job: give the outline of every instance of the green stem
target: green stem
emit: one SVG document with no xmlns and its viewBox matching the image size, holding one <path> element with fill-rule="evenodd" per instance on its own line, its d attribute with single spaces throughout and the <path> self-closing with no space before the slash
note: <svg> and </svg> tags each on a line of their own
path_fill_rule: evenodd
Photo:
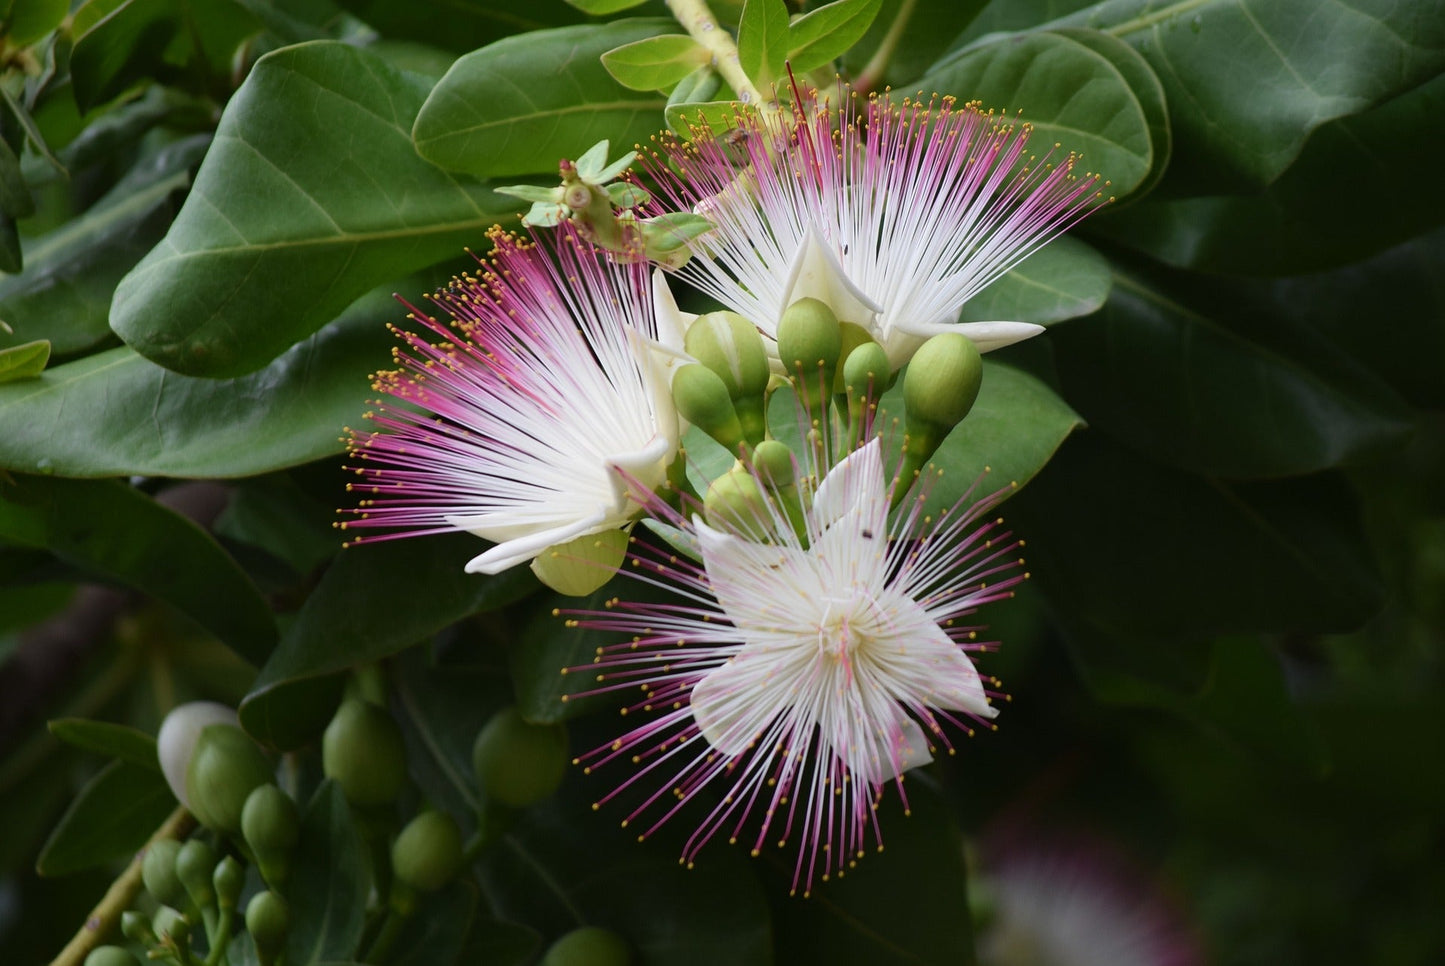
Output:
<svg viewBox="0 0 1445 966">
<path fill-rule="evenodd" d="M 379 964 L 384 962 L 410 916 L 415 908 L 415 895 L 410 888 L 397 880 L 393 880 L 386 917 L 378 934 L 363 959 L 364 963 Z"/>
<path fill-rule="evenodd" d="M 210 938 L 211 947 L 203 966 L 219 966 L 226 959 L 226 950 L 230 941 L 234 924 L 234 908 L 225 907 L 221 909 L 215 932 Z"/>
<path fill-rule="evenodd" d="M 666 0 L 666 5 L 678 21 L 698 43 L 712 54 L 714 68 L 733 89 L 741 102 L 762 107 L 771 106 L 771 100 L 765 97 L 741 68 L 737 47 L 731 35 L 719 24 L 704 0 Z"/>
<path fill-rule="evenodd" d="M 915 9 L 917 0 L 902 0 L 893 22 L 871 58 L 854 80 L 853 87 L 860 92 L 869 92 L 880 83 L 895 52 Z"/>
<path fill-rule="evenodd" d="M 112 883 L 106 894 L 88 916 L 76 935 L 52 961 L 50 966 L 81 966 L 86 958 L 115 928 L 122 914 L 131 904 L 142 889 L 142 866 L 146 849 L 143 848 L 122 873 Z M 177 807 L 148 841 L 147 846 L 164 839 L 181 839 L 195 826 L 195 820 L 184 807 Z"/>
</svg>

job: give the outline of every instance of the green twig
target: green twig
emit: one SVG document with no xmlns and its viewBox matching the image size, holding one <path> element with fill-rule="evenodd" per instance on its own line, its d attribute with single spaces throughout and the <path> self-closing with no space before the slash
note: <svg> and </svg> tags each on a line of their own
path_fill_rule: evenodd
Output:
<svg viewBox="0 0 1445 966">
<path fill-rule="evenodd" d="M 857 91 L 868 92 L 875 88 L 881 81 L 915 9 L 917 0 L 902 0 L 893 22 L 871 58 L 854 80 L 853 86 Z"/>
<path fill-rule="evenodd" d="M 719 24 L 704 0 L 666 0 L 666 5 L 678 21 L 698 43 L 712 54 L 714 68 L 733 89 L 741 102 L 762 107 L 771 103 L 757 88 L 741 67 L 737 47 L 731 35 Z"/>
<path fill-rule="evenodd" d="M 195 820 L 183 806 L 178 806 L 152 836 L 123 872 L 115 879 L 98 905 L 92 910 L 77 933 L 52 962 L 49 966 L 81 966 L 87 957 L 115 928 L 122 914 L 132 903 L 142 888 L 142 864 L 147 849 L 155 842 L 166 839 L 181 839 L 194 828 Z"/>
</svg>

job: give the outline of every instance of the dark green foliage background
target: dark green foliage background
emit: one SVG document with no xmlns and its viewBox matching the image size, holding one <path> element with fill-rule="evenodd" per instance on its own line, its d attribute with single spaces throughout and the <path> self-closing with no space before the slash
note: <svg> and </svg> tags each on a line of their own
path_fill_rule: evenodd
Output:
<svg viewBox="0 0 1445 966">
<path fill-rule="evenodd" d="M 1108 839 L 1175 898 L 1212 963 L 1411 964 L 1445 960 L 1445 672 L 1445 180 L 1445 5 L 1437 0 L 993 0 L 848 0 L 813 22 L 797 51 L 779 26 L 783 0 L 714 3 L 760 72 L 792 53 L 904 94 L 938 92 L 1022 115 L 1044 148 L 1056 141 L 1110 181 L 1117 202 L 966 305 L 964 318 L 1037 320 L 1047 335 L 989 356 L 978 409 L 940 450 L 945 499 L 987 465 L 1023 487 L 1005 511 L 1029 545 L 1029 592 L 986 615 L 1006 646 L 984 662 L 1013 695 L 999 728 L 910 779 L 914 815 L 885 814 L 886 851 L 806 902 L 787 897 L 788 863 L 712 846 L 691 872 L 677 868 L 678 828 L 644 845 L 587 806 L 618 778 L 574 774 L 412 923 L 395 962 L 523 964 L 568 927 L 603 924 L 624 934 L 646 963 L 968 963 L 974 957 L 965 848 L 1008 822 Z M 617 83 L 597 58 L 620 45 L 680 31 L 661 2 L 266 0 L 0 1 L 7 37 L 0 81 L 0 332 L 0 963 L 47 962 L 172 805 L 138 731 L 62 719 L 102 719 L 151 733 L 171 704 L 200 696 L 235 703 L 253 736 L 306 758 L 353 665 L 384 663 L 420 796 L 475 824 L 468 747 L 492 709 L 513 700 L 536 719 L 569 719 L 574 749 L 610 739 L 618 724 L 606 702 L 560 703 L 559 666 L 584 660 L 594 644 L 562 626 L 531 574 L 464 575 L 476 541 L 460 536 L 343 549 L 330 521 L 346 496 L 340 437 L 367 409 L 369 372 L 388 365 L 394 290 L 416 299 L 518 208 L 493 185 L 538 180 L 603 137 L 628 146 L 662 127 L 669 93 Z M 326 915 L 300 910 L 294 965 L 353 958 L 367 889 L 358 836 L 339 791 L 312 778 L 297 873 Z M 80 645 L 64 623 L 101 593 L 109 618 Z M 677 77 L 678 65 L 641 58 L 612 66 L 624 78 Z M 890 59 L 874 59 L 900 10 L 912 11 Z"/>
</svg>

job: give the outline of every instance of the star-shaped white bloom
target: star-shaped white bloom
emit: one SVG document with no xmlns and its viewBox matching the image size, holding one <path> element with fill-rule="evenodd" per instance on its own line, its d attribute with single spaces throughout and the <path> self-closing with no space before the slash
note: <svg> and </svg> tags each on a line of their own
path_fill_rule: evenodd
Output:
<svg viewBox="0 0 1445 966">
<path fill-rule="evenodd" d="M 640 500 L 663 483 L 678 446 L 680 427 L 670 392 L 670 366 L 682 353 L 681 316 L 664 287 L 657 291 L 645 265 L 617 263 L 592 250 L 572 232 L 563 232 L 555 245 L 542 246 L 494 232 L 496 248 L 482 276 L 457 279 L 433 300 L 455 318 L 455 331 L 418 311 L 413 314 L 443 342 L 402 331 L 401 369 L 378 376 L 376 387 L 390 397 L 371 418 L 374 431 L 355 435 L 350 448 L 365 482 L 352 487 L 369 495 L 345 526 L 392 528 L 396 536 L 464 529 L 496 544 L 467 563 L 468 572 L 496 573 L 532 559 L 550 547 L 629 524 L 640 514 Z"/>
<path fill-rule="evenodd" d="M 1069 159 L 1038 160 L 1027 154 L 1028 128 L 951 100 L 894 103 L 874 96 L 862 106 L 848 93 L 841 108 L 825 106 L 813 92 L 804 94 L 787 126 L 756 113 L 739 114 L 739 136 L 717 137 L 699 129 L 689 142 L 667 141 L 648 168 L 661 187 L 652 205 L 689 208 L 713 221 L 716 229 L 687 243 L 695 255 L 677 274 L 750 320 L 771 338 L 785 309 L 801 297 L 819 298 L 844 321 L 862 325 L 883 347 L 897 370 L 930 335 L 959 330 L 986 352 L 1040 333 L 1041 325 L 1012 321 L 957 323 L 963 304 L 1099 204 L 1096 177 L 1074 178 Z"/>
<path fill-rule="evenodd" d="M 894 511 L 879 440 L 875 438 L 834 465 L 811 495 L 799 533 L 776 505 L 735 527 L 672 514 L 674 544 L 697 551 L 699 566 L 668 550 L 637 548 L 624 572 L 679 594 L 682 602 L 653 603 L 612 600 L 607 611 L 582 613 L 575 624 L 630 634 L 627 642 L 602 648 L 593 669 L 602 690 L 643 687 L 645 699 L 627 710 L 654 713 L 655 718 L 588 756 L 589 769 L 626 755 L 643 768 L 625 787 L 654 772 L 674 795 L 653 794 L 629 815 L 627 825 L 656 806 L 664 810 L 643 834 L 648 835 L 713 782 L 722 792 L 683 850 L 687 860 L 723 829 L 735 841 L 754 817 L 753 853 L 772 838 L 798 843 L 794 885 L 809 889 L 818 866 L 826 876 L 854 861 L 869 837 L 878 837 L 872 811 L 884 786 L 950 744 L 943 724 L 964 728 L 995 716 L 988 689 L 969 658 L 978 628 L 963 620 L 983 604 L 1008 596 L 1020 579 L 1015 542 L 986 516 L 994 497 L 935 516 L 923 516 L 921 497 Z"/>
</svg>

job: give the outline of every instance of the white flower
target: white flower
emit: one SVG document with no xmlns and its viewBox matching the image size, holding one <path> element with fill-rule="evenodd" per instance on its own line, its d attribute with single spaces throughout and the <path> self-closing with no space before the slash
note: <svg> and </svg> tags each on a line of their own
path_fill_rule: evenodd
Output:
<svg viewBox="0 0 1445 966">
<path fill-rule="evenodd" d="M 413 333 L 398 332 L 406 345 L 395 353 L 403 368 L 377 376 L 376 389 L 391 396 L 371 418 L 373 431 L 355 434 L 349 447 L 365 482 L 351 487 L 367 495 L 343 527 L 401 530 L 357 541 L 464 529 L 496 544 L 467 563 L 468 572 L 496 573 L 531 559 L 550 547 L 631 524 L 640 511 L 639 499 L 662 484 L 678 448 L 679 424 L 669 390 L 669 365 L 681 352 L 683 319 L 662 284 L 656 291 L 645 264 L 613 262 L 565 229 L 554 245 L 543 246 L 494 231 L 495 249 L 481 276 L 456 279 L 432 300 L 455 318 L 454 330 L 414 309 L 412 314 L 444 341 L 432 343 Z"/>
<path fill-rule="evenodd" d="M 872 811 L 883 786 L 930 759 L 939 745 L 952 748 L 942 725 L 986 721 L 996 715 L 988 688 L 969 658 L 978 628 L 958 622 L 984 603 L 1009 596 L 1020 579 L 1015 542 L 983 516 L 994 503 L 990 498 L 935 518 L 923 516 L 921 498 L 893 513 L 877 438 L 834 465 L 813 494 L 798 534 L 774 501 L 752 524 L 732 529 L 677 517 L 681 541 L 696 541 L 701 567 L 669 554 L 650 559 L 637 550 L 627 571 L 683 595 L 683 604 L 612 601 L 607 612 L 582 614 L 577 624 L 633 634 L 628 642 L 602 649 L 596 663 L 602 690 L 643 686 L 647 698 L 630 710 L 657 711 L 658 717 L 586 757 L 591 767 L 627 754 L 675 791 L 654 829 L 708 784 L 718 783 L 722 795 L 684 848 L 687 859 L 724 826 L 735 841 L 750 815 L 760 819 L 751 845 L 755 855 L 772 835 L 798 841 L 794 883 L 810 890 L 815 871 L 845 870 L 877 834 Z M 664 797 L 658 792 L 629 815 L 630 823 Z M 762 531 L 775 534 L 767 543 L 747 537 Z"/>
<path fill-rule="evenodd" d="M 688 141 L 667 140 L 648 168 L 661 187 L 650 210 L 691 209 L 713 221 L 717 230 L 688 242 L 695 256 L 677 273 L 774 337 L 782 312 L 798 298 L 813 297 L 828 303 L 841 320 L 861 325 L 885 348 L 894 369 L 900 368 L 928 336 L 951 330 L 963 332 L 985 352 L 1038 334 L 1040 325 L 1012 321 L 956 323 L 965 302 L 1098 205 L 1097 177 L 1075 178 L 1071 159 L 1035 159 L 1026 152 L 1029 128 L 949 99 L 896 104 L 873 96 L 860 108 L 856 94 L 844 92 L 842 109 L 822 105 L 816 92 L 804 92 L 787 125 L 754 112 L 740 114 L 738 133 L 720 138 L 704 127 Z"/>
</svg>

